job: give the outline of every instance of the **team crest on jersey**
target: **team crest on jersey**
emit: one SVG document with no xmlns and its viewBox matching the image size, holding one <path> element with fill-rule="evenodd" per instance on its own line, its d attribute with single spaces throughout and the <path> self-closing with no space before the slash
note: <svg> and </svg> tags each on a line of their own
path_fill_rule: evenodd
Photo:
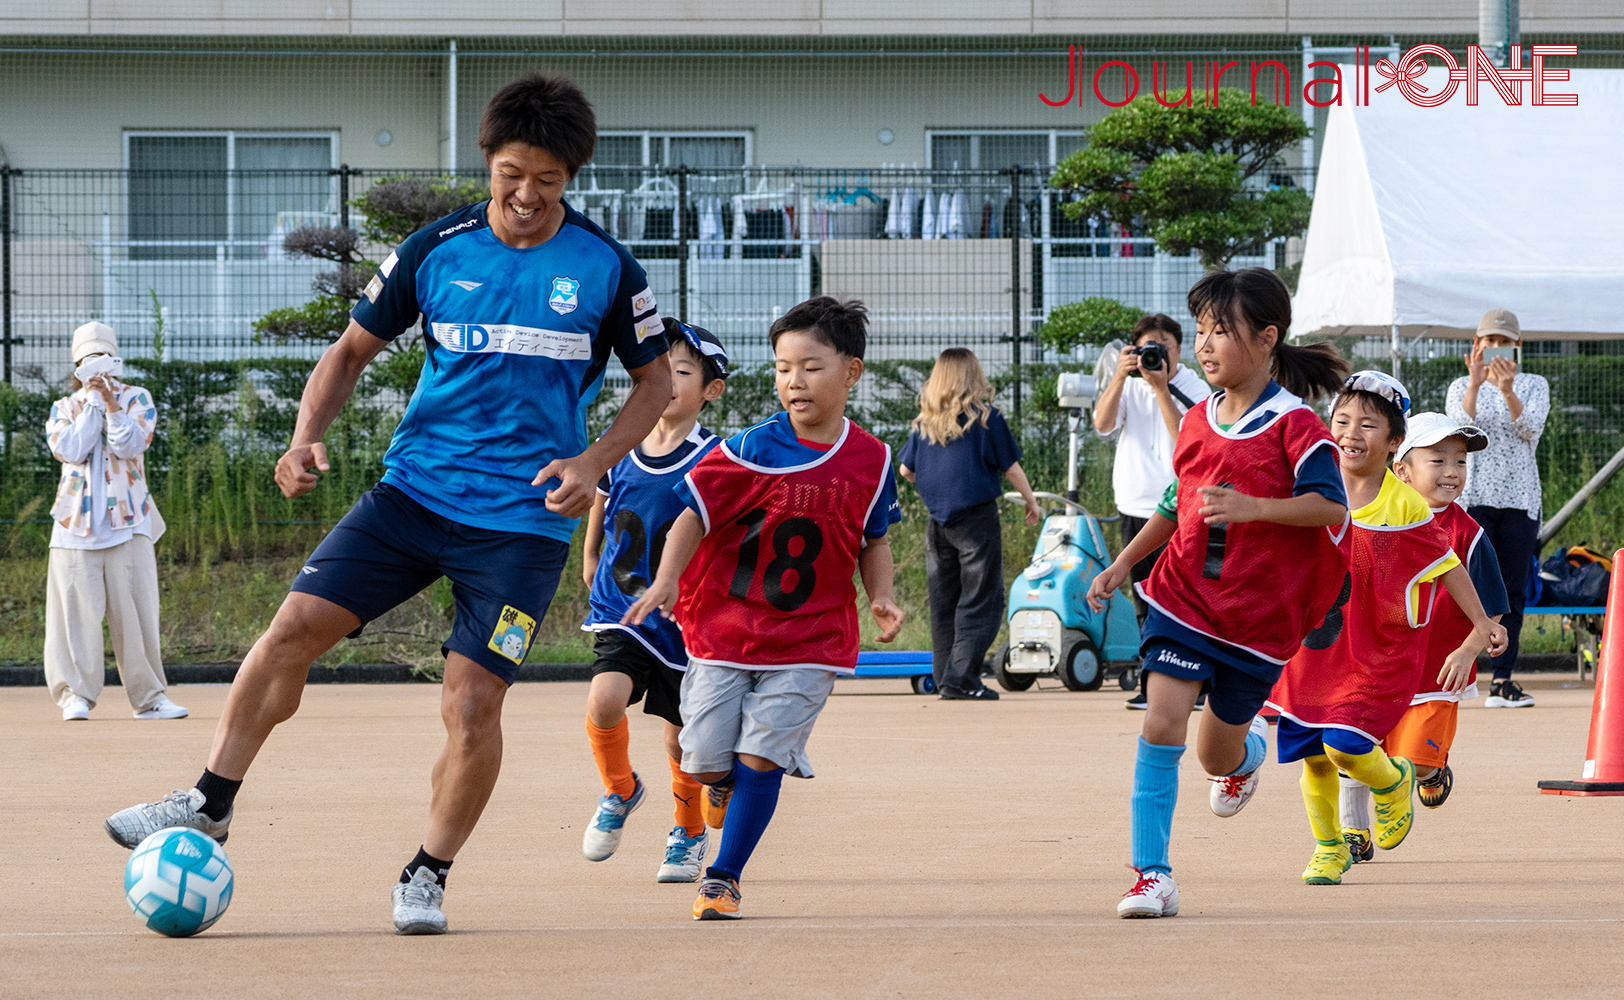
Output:
<svg viewBox="0 0 1624 1000">
<path fill-rule="evenodd" d="M 578 280 L 567 277 L 558 277 L 553 280 L 553 288 L 549 301 L 550 307 L 556 312 L 562 315 L 572 312 L 577 308 L 578 302 L 577 295 L 580 285 Z"/>
<path fill-rule="evenodd" d="M 514 663 L 522 665 L 536 630 L 536 620 L 511 606 L 505 604 L 487 647 Z"/>
</svg>

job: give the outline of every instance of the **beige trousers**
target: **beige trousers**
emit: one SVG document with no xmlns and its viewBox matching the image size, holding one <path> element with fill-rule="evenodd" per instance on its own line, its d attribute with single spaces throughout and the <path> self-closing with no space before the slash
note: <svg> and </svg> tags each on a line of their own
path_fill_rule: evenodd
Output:
<svg viewBox="0 0 1624 1000">
<path fill-rule="evenodd" d="M 126 543 L 100 550 L 49 549 L 44 667 L 51 695 L 60 707 L 74 694 L 95 705 L 101 693 L 105 674 L 102 623 L 105 616 L 119 673 L 132 708 L 138 712 L 151 708 L 167 688 L 159 644 L 159 591 L 153 540 L 138 534 Z"/>
</svg>

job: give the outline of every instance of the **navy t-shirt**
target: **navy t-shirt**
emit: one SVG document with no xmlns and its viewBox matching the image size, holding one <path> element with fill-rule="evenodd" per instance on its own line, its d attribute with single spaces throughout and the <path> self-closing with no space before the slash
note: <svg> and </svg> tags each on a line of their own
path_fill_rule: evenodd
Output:
<svg viewBox="0 0 1624 1000">
<path fill-rule="evenodd" d="M 912 431 L 899 456 L 900 463 L 914 472 L 918 491 L 934 521 L 945 525 L 970 508 L 998 498 L 1003 492 L 1002 476 L 1022 457 L 1022 451 L 999 410 L 993 408 L 985 425 L 961 416 L 964 435 L 944 445 L 928 442 L 917 429 Z"/>
<path fill-rule="evenodd" d="M 643 270 L 625 249 L 568 205 L 559 232 L 538 247 L 514 248 L 497 239 L 486 220 L 488 201 L 467 206 L 408 237 L 384 262 L 353 310 L 353 318 L 371 334 L 392 341 L 422 317 L 428 358 L 384 459 L 385 479 L 434 512 L 462 525 L 570 540 L 577 521 L 546 510 L 545 494 L 558 480 L 532 487 L 534 475 L 553 459 L 577 456 L 587 447 L 585 410 L 599 392 L 611 353 L 629 370 L 646 365 L 667 351 L 662 322 Z"/>
</svg>

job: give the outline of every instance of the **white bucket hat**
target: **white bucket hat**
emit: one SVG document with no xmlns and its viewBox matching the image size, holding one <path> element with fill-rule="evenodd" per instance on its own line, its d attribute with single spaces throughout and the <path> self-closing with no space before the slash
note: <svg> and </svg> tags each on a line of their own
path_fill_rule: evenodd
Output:
<svg viewBox="0 0 1624 1000">
<path fill-rule="evenodd" d="M 118 357 L 117 337 L 115 332 L 110 326 L 93 320 L 82 325 L 74 331 L 72 339 L 72 359 L 76 365 L 87 355 L 101 353 Z"/>
</svg>

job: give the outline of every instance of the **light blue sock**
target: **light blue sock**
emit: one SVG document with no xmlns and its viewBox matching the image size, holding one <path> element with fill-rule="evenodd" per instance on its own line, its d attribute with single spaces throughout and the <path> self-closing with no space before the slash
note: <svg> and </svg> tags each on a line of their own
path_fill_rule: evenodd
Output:
<svg viewBox="0 0 1624 1000">
<path fill-rule="evenodd" d="M 1267 755 L 1267 743 L 1263 734 L 1254 730 L 1248 732 L 1245 741 L 1245 756 L 1242 762 L 1230 775 L 1244 775 L 1249 774 L 1256 770 L 1265 762 Z"/>
<path fill-rule="evenodd" d="M 1149 744 L 1141 735 L 1138 741 L 1137 756 L 1131 805 L 1131 856 L 1133 866 L 1141 872 L 1159 871 L 1170 873 L 1169 848 L 1172 819 L 1177 797 L 1179 763 L 1185 751 L 1185 746 L 1165 746 Z"/>
</svg>

